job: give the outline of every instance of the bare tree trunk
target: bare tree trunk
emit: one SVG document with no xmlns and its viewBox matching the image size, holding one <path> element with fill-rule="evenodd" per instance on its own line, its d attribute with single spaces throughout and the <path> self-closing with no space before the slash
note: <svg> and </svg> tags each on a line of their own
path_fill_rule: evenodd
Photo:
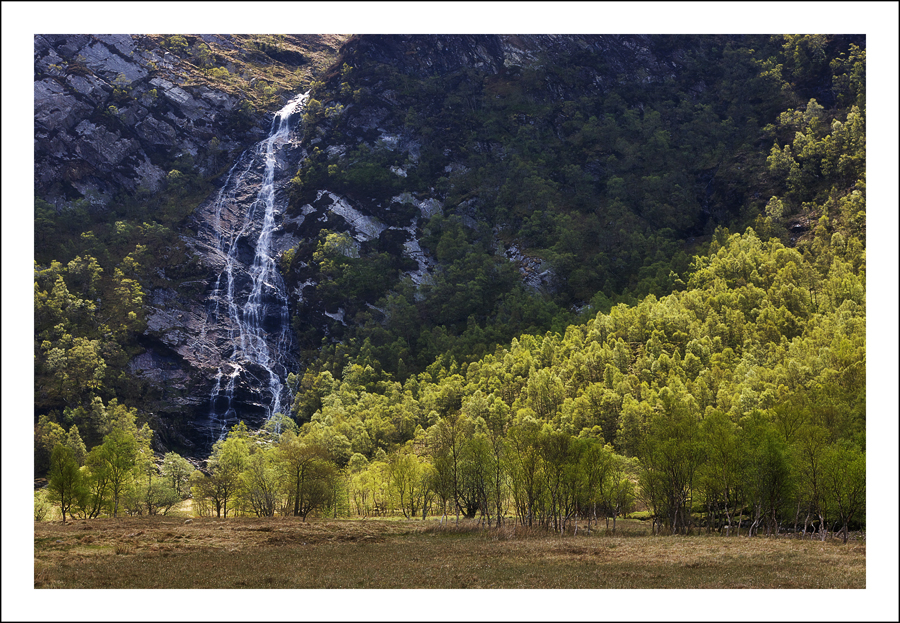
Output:
<svg viewBox="0 0 900 623">
<path fill-rule="evenodd" d="M 752 537 L 756 534 L 758 534 L 758 527 L 761 515 L 761 508 L 759 504 L 754 507 L 754 519 L 750 526 L 748 533 L 748 537 Z"/>
</svg>

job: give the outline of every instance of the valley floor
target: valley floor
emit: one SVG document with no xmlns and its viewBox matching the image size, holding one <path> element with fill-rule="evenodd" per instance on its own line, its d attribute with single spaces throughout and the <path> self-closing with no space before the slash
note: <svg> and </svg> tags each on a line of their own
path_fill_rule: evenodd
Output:
<svg viewBox="0 0 900 623">
<path fill-rule="evenodd" d="M 636 521 L 621 521 L 616 535 L 579 529 L 577 537 L 529 533 L 511 526 L 489 529 L 466 524 L 441 527 L 436 521 L 292 519 L 151 517 L 34 523 L 34 588 L 426 588 L 435 589 L 458 588 L 682 588 L 825 588 L 866 588 L 866 541 L 853 539 L 847 544 L 781 537 L 777 539 L 715 536 L 652 537 L 646 524 Z"/>
</svg>

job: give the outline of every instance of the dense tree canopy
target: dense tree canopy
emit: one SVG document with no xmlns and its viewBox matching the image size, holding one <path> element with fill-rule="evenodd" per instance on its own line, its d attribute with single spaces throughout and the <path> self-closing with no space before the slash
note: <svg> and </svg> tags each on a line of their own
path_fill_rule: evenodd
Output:
<svg viewBox="0 0 900 623">
<path fill-rule="evenodd" d="M 363 204 L 392 205 L 392 212 L 377 212 L 383 219 L 410 204 L 391 202 L 395 197 L 439 195 L 446 212 L 423 224 L 422 246 L 439 264 L 431 281 L 416 288 L 401 278 L 402 265 L 389 262 L 380 246 L 364 242 L 358 258 L 340 261 L 377 271 L 377 278 L 355 280 L 326 265 L 287 268 L 288 281 L 320 283 L 297 311 L 298 320 L 321 300 L 331 312 L 339 306 L 334 293 L 343 293 L 349 326 L 336 323 L 327 329 L 343 346 L 332 343 L 320 356 L 337 360 L 331 372 L 345 365 L 341 353 L 357 357 L 366 348 L 383 368 L 401 380 L 424 369 L 440 355 L 471 362 L 521 333 L 558 332 L 620 302 L 635 304 L 650 292 L 658 297 L 684 287 L 691 255 L 705 252 L 705 243 L 719 227 L 742 232 L 750 225 L 764 239 L 774 235 L 792 247 L 823 216 L 840 221 L 837 230 L 851 230 L 864 245 L 865 213 L 865 57 L 864 42 L 847 36 L 779 36 L 771 37 L 659 37 L 652 40 L 650 53 L 672 58 L 677 70 L 665 79 L 645 73 L 619 74 L 615 88 L 585 87 L 583 75 L 602 70 L 602 62 L 585 52 L 486 75 L 470 68 L 422 77 L 359 55 L 314 92 L 328 114 L 308 114 L 307 137 L 327 135 L 347 150 L 313 149 L 296 176 L 293 209 L 298 210 L 326 185 Z M 384 92 L 391 93 L 392 108 L 406 111 L 401 139 L 423 142 L 417 158 L 361 135 L 352 110 L 382 107 Z M 540 293 L 529 288 L 498 249 L 513 244 L 547 272 Z M 318 351 L 323 336 L 307 327 L 301 343 Z"/>
</svg>

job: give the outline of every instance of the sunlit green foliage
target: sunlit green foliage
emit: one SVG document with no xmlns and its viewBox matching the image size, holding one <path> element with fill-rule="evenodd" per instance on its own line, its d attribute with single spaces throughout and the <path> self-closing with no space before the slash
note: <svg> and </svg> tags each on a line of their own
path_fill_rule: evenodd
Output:
<svg viewBox="0 0 900 623">
<path fill-rule="evenodd" d="M 476 361 L 461 366 L 439 359 L 425 371 L 400 383 L 369 365 L 350 364 L 338 373 L 307 371 L 299 382 L 293 414 L 308 423 L 300 432 L 328 440 L 330 430 L 350 447 L 344 457 L 358 456 L 352 482 L 357 508 L 371 514 L 393 500 L 395 510 L 411 517 L 426 497 L 411 493 L 413 454 L 430 464 L 435 510 L 492 521 L 502 516 L 505 504 L 524 525 L 536 523 L 558 530 L 577 515 L 616 517 L 637 498 L 651 510 L 661 530 L 683 532 L 697 527 L 699 512 L 705 524 L 734 533 L 741 516 L 749 520 L 751 532 L 773 533 L 788 524 L 807 526 L 811 516 L 821 532 L 860 513 L 863 498 L 857 484 L 827 478 L 823 461 L 834 453 L 847 466 L 865 451 L 865 272 L 853 269 L 859 258 L 837 253 L 829 241 L 819 255 L 786 247 L 775 238 L 764 242 L 750 229 L 743 234 L 718 234 L 707 256 L 696 256 L 685 290 L 660 298 L 650 295 L 635 306 L 618 305 L 583 325 L 571 325 L 564 334 L 524 335 Z"/>
</svg>

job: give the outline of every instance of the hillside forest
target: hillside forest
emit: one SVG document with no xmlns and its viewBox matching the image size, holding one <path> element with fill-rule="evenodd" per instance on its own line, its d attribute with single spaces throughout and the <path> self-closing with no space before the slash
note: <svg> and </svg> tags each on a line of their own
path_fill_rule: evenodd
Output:
<svg viewBox="0 0 900 623">
<path fill-rule="evenodd" d="M 199 516 L 400 517 L 478 520 L 488 528 L 512 522 L 564 533 L 581 522 L 614 528 L 622 516 L 646 518 L 657 534 L 841 535 L 866 527 L 866 37 L 827 35 L 654 37 L 648 45 L 657 59 L 677 58 L 677 72 L 625 68 L 609 85 L 588 88 L 584 76 L 614 72 L 600 55 L 556 52 L 539 63 L 486 74 L 471 67 L 424 73 L 379 60 L 370 37 L 350 37 L 314 78 L 302 122 L 307 152 L 291 182 L 289 214 L 299 214 L 326 185 L 363 205 L 390 204 L 397 219 L 415 207 L 390 198 L 432 191 L 448 207 L 421 223 L 421 245 L 437 267 L 423 284 L 408 278 L 415 265 L 389 236 L 360 244 L 332 223 L 308 224 L 301 243 L 279 256 L 279 270 L 291 289 L 315 282 L 290 309 L 297 365 L 285 378 L 293 402 L 257 429 L 241 421 L 200 457 L 161 445 L 156 431 L 167 424 L 151 407 L 161 392 L 128 372 L 128 363 L 147 348 L 147 309 L 152 290 L 175 282 L 200 296 L 206 274 L 183 240 L 188 216 L 232 163 L 213 143 L 198 157 L 171 155 L 165 186 L 153 193 L 123 194 L 103 211 L 76 199 L 65 209 L 35 196 L 34 331 L 34 468 L 49 484 L 35 495 L 35 517 L 88 517 L 167 514 L 189 500 Z M 391 92 L 393 122 L 422 143 L 417 160 L 376 140 L 353 123 L 354 112 L 382 105 L 385 92 Z M 170 53 L 192 59 L 206 81 L 226 80 L 203 50 L 168 38 Z M 531 286 L 503 251 L 514 244 L 533 262 Z M 300 86 L 297 80 L 252 99 L 261 108 Z M 306 320 L 314 311 L 340 309 L 345 320 L 315 324 Z M 238 127 L 258 113 L 249 105 L 232 120 Z"/>
</svg>

